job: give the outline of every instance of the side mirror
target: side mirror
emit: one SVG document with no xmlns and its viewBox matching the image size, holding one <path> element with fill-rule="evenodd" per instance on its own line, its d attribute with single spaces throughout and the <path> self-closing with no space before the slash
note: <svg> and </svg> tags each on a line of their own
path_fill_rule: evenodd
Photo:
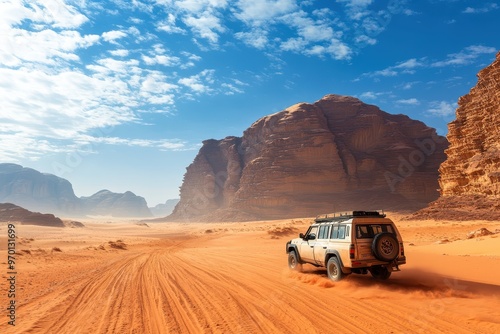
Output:
<svg viewBox="0 0 500 334">
<path fill-rule="evenodd" d="M 312 233 L 307 236 L 307 240 L 315 240 L 316 238 L 316 234 Z"/>
<path fill-rule="evenodd" d="M 305 237 L 303 233 L 300 233 L 299 236 L 299 238 L 304 239 L 304 237 Z"/>
</svg>

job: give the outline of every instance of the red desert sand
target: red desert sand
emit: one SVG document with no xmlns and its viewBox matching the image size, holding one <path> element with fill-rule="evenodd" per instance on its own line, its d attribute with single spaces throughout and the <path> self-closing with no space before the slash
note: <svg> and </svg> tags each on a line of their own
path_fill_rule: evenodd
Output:
<svg viewBox="0 0 500 334">
<path fill-rule="evenodd" d="M 305 231 L 312 219 L 302 219 L 237 223 L 159 223 L 139 224 L 129 221 L 84 221 L 85 227 L 56 228 L 16 224 L 16 327 L 8 325 L 7 223 L 0 224 L 0 250 L 2 271 L 0 333 L 311 333 L 500 333 L 500 233 L 468 238 L 469 232 L 483 228 L 493 231 L 500 229 L 499 221 L 404 221 L 401 215 L 388 214 L 397 224 L 404 239 L 408 264 L 385 282 L 374 281 L 369 275 L 350 275 L 343 281 L 334 283 L 327 278 L 325 270 L 305 265 L 302 273 L 288 270 L 285 249 L 286 241 Z"/>
</svg>

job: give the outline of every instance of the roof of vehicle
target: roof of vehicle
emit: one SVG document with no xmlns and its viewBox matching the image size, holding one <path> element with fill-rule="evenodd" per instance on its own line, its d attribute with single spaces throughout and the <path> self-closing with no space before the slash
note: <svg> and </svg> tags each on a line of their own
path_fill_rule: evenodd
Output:
<svg viewBox="0 0 500 334">
<path fill-rule="evenodd" d="M 381 210 L 374 211 L 355 211 L 344 213 L 337 213 L 320 215 L 315 218 L 315 223 L 341 222 L 349 220 L 353 218 L 384 218 L 386 217 L 385 213 Z"/>
</svg>

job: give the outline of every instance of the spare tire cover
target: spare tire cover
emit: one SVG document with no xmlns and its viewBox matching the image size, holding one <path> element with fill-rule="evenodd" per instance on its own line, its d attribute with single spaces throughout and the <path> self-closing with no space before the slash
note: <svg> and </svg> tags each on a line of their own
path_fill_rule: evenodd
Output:
<svg viewBox="0 0 500 334">
<path fill-rule="evenodd" d="M 372 243 L 372 250 L 373 254 L 378 260 L 390 262 L 397 258 L 399 254 L 399 243 L 395 237 L 392 233 L 384 232 L 385 233 L 380 233 L 375 236 Z"/>
</svg>

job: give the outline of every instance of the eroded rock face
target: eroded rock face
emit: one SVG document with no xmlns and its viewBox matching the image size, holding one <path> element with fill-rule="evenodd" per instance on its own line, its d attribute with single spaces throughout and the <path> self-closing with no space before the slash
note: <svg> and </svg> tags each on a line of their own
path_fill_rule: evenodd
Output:
<svg viewBox="0 0 500 334">
<path fill-rule="evenodd" d="M 456 120 L 448 124 L 449 132 L 447 136 L 450 143 L 449 147 L 446 151 L 447 158 L 440 168 L 440 188 L 443 196 L 472 195 L 480 194 L 492 197 L 500 197 L 500 53 L 498 53 L 495 61 L 490 65 L 478 73 L 478 84 L 466 95 L 461 97 L 458 102 L 459 106 L 456 111 Z"/>
<path fill-rule="evenodd" d="M 336 95 L 328 95 L 314 104 L 300 103 L 275 114 L 261 118 L 245 131 L 242 137 L 228 137 L 222 140 L 206 140 L 192 164 L 187 169 L 180 191 L 180 201 L 169 219 L 234 220 L 262 219 L 310 216 L 326 212 L 354 209 L 398 208 L 403 209 L 422 207 L 438 197 L 438 167 L 445 158 L 444 153 L 447 143 L 443 137 L 437 136 L 435 130 L 404 115 L 391 115 L 372 105 L 368 105 L 355 98 Z"/>
</svg>

